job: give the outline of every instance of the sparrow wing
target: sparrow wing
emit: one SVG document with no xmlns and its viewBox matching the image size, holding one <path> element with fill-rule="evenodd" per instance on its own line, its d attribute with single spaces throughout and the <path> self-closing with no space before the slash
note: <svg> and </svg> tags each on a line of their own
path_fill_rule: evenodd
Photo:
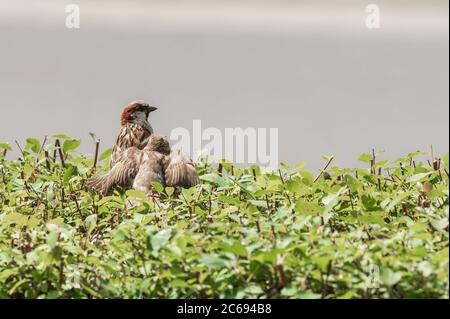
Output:
<svg viewBox="0 0 450 319">
<path fill-rule="evenodd" d="M 180 186 L 188 188 L 197 185 L 199 182 L 199 178 L 194 165 L 192 161 L 189 156 L 180 150 L 172 151 L 166 158 L 165 165 L 165 176 L 166 186 Z"/>
<path fill-rule="evenodd" d="M 113 188 L 118 186 L 126 188 L 132 187 L 133 181 L 139 170 L 142 158 L 142 151 L 134 147 L 132 147 L 122 153 L 118 161 L 108 173 L 100 177 L 91 179 L 87 183 L 87 187 L 99 190 L 104 196 L 111 194 Z"/>
</svg>

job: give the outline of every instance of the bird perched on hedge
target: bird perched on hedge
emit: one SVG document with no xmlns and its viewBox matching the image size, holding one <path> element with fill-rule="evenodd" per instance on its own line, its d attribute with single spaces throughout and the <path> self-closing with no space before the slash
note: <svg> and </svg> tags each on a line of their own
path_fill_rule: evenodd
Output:
<svg viewBox="0 0 450 319">
<path fill-rule="evenodd" d="M 127 189 L 131 188 L 142 191 L 151 197 L 152 192 L 151 182 L 157 182 L 164 186 L 179 186 L 188 188 L 194 186 L 199 183 L 199 178 L 192 160 L 184 153 L 181 150 L 171 151 L 169 143 L 166 137 L 158 134 L 152 134 L 148 139 L 147 145 L 141 150 L 136 147 L 130 147 L 119 155 L 113 168 L 105 175 L 99 178 L 95 178 L 88 181 L 87 186 L 98 190 L 105 196 L 110 195 L 115 187 L 121 187 Z"/>
<path fill-rule="evenodd" d="M 110 163 L 111 169 L 116 164 L 121 153 L 131 147 L 135 147 L 142 150 L 147 144 L 148 139 L 151 134 L 153 134 L 153 129 L 148 120 L 149 114 L 157 109 L 157 108 L 148 104 L 143 101 L 133 101 L 124 108 L 121 115 L 121 127 L 119 133 L 112 151 Z"/>
</svg>

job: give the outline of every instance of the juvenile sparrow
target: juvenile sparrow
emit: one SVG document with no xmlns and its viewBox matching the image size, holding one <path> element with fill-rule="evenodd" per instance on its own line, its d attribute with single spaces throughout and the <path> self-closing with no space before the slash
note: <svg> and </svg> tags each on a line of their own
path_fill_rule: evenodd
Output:
<svg viewBox="0 0 450 319">
<path fill-rule="evenodd" d="M 135 147 L 142 150 L 146 145 L 149 137 L 153 132 L 153 129 L 148 120 L 149 114 L 158 109 L 142 101 L 134 101 L 125 107 L 121 115 L 121 127 L 115 144 L 112 151 L 110 165 L 111 169 L 116 164 L 121 153 L 131 147 Z"/>
<path fill-rule="evenodd" d="M 118 186 L 127 189 L 131 188 L 142 191 L 151 197 L 152 192 L 151 182 L 157 182 L 165 186 L 179 186 L 188 188 L 199 184 L 199 179 L 195 167 L 191 159 L 184 153 L 180 150 L 172 152 L 167 138 L 158 134 L 152 134 L 149 138 L 146 146 L 141 150 L 136 147 L 130 147 L 119 155 L 116 163 L 112 169 L 105 175 L 99 178 L 95 178 L 88 181 L 87 187 L 99 190 L 105 196 L 111 194 L 114 188 Z"/>
</svg>

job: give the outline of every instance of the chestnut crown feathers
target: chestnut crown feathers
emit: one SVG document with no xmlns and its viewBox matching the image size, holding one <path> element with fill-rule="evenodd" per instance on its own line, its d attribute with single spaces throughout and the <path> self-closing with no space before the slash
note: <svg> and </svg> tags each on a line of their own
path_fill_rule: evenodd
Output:
<svg viewBox="0 0 450 319">
<path fill-rule="evenodd" d="M 121 124 L 124 125 L 128 123 L 132 122 L 133 118 L 134 118 L 133 115 L 138 113 L 139 112 L 145 113 L 147 118 L 151 112 L 152 112 L 158 109 L 157 108 L 148 104 L 143 101 L 133 101 L 124 108 L 121 115 Z"/>
</svg>

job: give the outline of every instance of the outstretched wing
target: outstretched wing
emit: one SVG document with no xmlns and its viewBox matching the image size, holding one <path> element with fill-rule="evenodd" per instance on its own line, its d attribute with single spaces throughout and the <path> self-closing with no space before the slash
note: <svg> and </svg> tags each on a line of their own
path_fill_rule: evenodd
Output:
<svg viewBox="0 0 450 319">
<path fill-rule="evenodd" d="M 87 187 L 95 189 L 101 192 L 103 196 L 110 195 L 112 192 L 113 188 L 118 186 L 126 188 L 132 188 L 133 181 L 139 170 L 142 157 L 142 153 L 139 149 L 132 147 L 122 153 L 118 161 L 108 173 L 100 177 L 90 179 L 87 183 Z"/>
<path fill-rule="evenodd" d="M 199 182 L 199 178 L 194 165 L 192 161 L 189 156 L 180 150 L 177 150 L 172 152 L 167 156 L 165 166 L 165 178 L 166 186 L 181 186 L 187 188 L 197 185 Z"/>
</svg>

